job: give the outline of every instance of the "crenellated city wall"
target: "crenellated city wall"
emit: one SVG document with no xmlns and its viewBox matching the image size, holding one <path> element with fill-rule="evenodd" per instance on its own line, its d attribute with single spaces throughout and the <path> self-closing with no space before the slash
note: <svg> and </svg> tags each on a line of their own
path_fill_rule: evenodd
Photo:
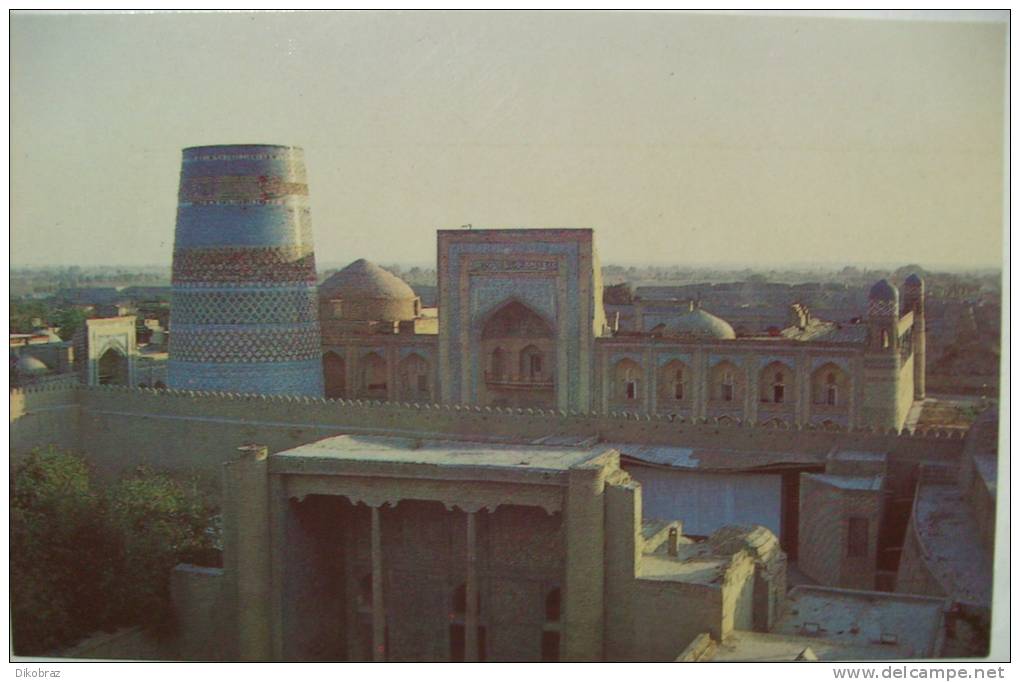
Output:
<svg viewBox="0 0 1020 682">
<path fill-rule="evenodd" d="M 888 452 L 894 462 L 956 462 L 962 449 L 964 431 L 952 430 L 895 433 L 861 429 L 851 431 L 753 426 L 707 420 L 688 421 L 657 415 L 579 413 L 540 410 L 335 400 L 306 397 L 247 395 L 102 386 L 60 385 L 11 391 L 11 451 L 16 455 L 50 444 L 87 453 L 100 473 L 113 475 L 128 467 L 143 465 L 166 470 L 213 472 L 217 465 L 234 457 L 237 445 L 257 441 L 275 452 L 337 434 L 350 433 L 481 440 L 535 440 L 553 435 L 648 444 L 670 444 L 698 448 L 815 453 L 821 458 L 835 448 Z"/>
</svg>

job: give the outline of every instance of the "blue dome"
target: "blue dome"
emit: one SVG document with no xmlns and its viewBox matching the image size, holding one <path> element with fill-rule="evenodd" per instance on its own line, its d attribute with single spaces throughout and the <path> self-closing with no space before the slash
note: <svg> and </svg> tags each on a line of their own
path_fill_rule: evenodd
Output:
<svg viewBox="0 0 1020 682">
<path fill-rule="evenodd" d="M 724 320 L 692 305 L 690 310 L 659 326 L 660 333 L 667 336 L 684 337 L 698 339 L 713 340 L 717 339 L 722 340 L 735 339 L 736 335 L 731 325 Z"/>
<path fill-rule="evenodd" d="M 888 280 L 882 279 L 875 284 L 871 289 L 869 295 L 869 299 L 873 300 L 894 301 L 898 300 L 898 290 Z"/>
</svg>

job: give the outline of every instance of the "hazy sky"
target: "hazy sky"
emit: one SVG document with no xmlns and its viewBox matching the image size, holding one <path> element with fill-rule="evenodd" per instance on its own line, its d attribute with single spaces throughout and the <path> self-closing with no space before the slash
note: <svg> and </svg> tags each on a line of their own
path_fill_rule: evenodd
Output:
<svg viewBox="0 0 1020 682">
<path fill-rule="evenodd" d="M 669 14 L 400 13 L 264 14 L 22 15 L 12 16 L 11 264 L 170 264 L 181 148 L 192 145 L 254 142 L 305 147 L 318 261 L 345 262 L 361 257 L 383 262 L 435 262 L 435 230 L 470 223 L 477 227 L 595 227 L 602 262 L 733 263 L 899 263 L 984 265 L 1002 262 L 1005 24 Z"/>
</svg>

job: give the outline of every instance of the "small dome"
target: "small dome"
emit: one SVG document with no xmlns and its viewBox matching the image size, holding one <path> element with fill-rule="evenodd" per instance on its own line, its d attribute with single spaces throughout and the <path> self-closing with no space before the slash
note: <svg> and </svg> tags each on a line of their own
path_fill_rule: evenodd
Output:
<svg viewBox="0 0 1020 682">
<path fill-rule="evenodd" d="M 871 289 L 869 295 L 869 299 L 873 300 L 892 301 L 898 300 L 898 292 L 895 286 L 890 283 L 886 279 L 882 279 L 875 284 Z"/>
<path fill-rule="evenodd" d="M 660 329 L 664 335 L 702 339 L 735 339 L 736 335 L 731 325 L 724 320 L 706 311 L 692 305 L 690 311 L 682 314 L 675 319 L 661 325 Z"/>
<path fill-rule="evenodd" d="M 320 285 L 318 290 L 320 299 L 328 300 L 337 298 L 346 299 L 365 299 L 412 300 L 416 298 L 414 291 L 401 279 L 384 269 L 364 259 L 358 259 L 333 275 Z"/>
<path fill-rule="evenodd" d="M 16 367 L 17 371 L 22 374 L 41 374 L 49 371 L 46 365 L 38 359 L 29 355 L 23 355 L 18 361 Z"/>
<path fill-rule="evenodd" d="M 921 277 L 916 273 L 911 273 L 905 280 L 904 285 L 912 287 L 919 287 L 923 286 L 923 281 Z"/>
</svg>

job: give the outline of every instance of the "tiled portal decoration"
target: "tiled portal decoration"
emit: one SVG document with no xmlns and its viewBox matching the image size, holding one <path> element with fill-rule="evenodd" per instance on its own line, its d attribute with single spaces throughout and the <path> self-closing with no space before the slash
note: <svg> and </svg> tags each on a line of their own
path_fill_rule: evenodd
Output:
<svg viewBox="0 0 1020 682">
<path fill-rule="evenodd" d="M 321 342 L 317 313 L 315 265 L 303 154 L 299 148 L 268 145 L 228 145 L 185 149 L 183 153 L 173 264 L 173 295 L 170 336 L 168 379 L 171 388 L 245 393 L 322 395 Z"/>
</svg>

